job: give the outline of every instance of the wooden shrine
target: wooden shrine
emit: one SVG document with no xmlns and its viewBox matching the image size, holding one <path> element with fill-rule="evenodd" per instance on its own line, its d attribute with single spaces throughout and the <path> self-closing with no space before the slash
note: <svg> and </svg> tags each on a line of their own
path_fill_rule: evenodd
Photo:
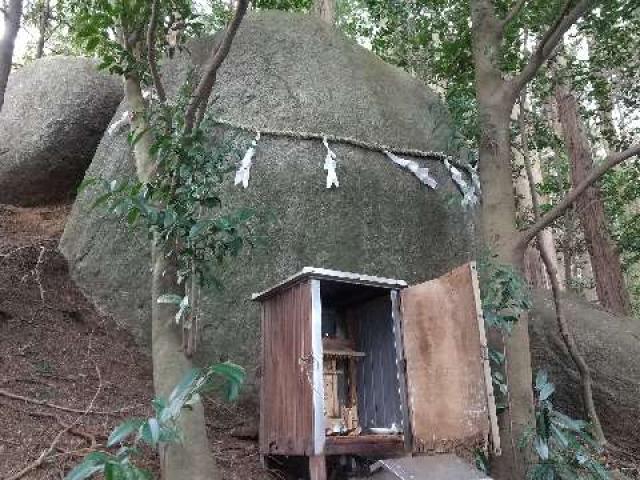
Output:
<svg viewBox="0 0 640 480">
<path fill-rule="evenodd" d="M 260 423 L 260 451 L 262 456 L 308 457 L 311 480 L 325 480 L 325 456 L 339 455 L 385 458 L 409 454 L 450 452 L 461 447 L 490 449 L 499 454 L 500 445 L 475 263 L 468 263 L 439 278 L 410 287 L 404 281 L 309 267 L 268 290 L 252 297 L 262 304 L 262 369 Z"/>
</svg>

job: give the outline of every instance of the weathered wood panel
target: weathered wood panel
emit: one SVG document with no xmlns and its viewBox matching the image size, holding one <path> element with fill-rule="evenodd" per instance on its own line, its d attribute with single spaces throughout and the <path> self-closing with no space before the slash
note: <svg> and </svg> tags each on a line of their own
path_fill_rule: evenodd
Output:
<svg viewBox="0 0 640 480">
<path fill-rule="evenodd" d="M 264 300 L 262 307 L 262 371 L 261 394 L 260 449 L 262 454 L 299 455 L 309 455 L 313 453 L 313 406 L 312 391 L 313 371 L 311 321 L 311 297 L 309 280 L 289 286 L 274 296 Z"/>
<path fill-rule="evenodd" d="M 437 279 L 408 288 L 401 292 L 405 356 L 411 419 L 414 439 L 414 451 L 447 451 L 459 446 L 486 446 L 489 433 L 489 410 L 485 380 L 484 364 L 486 356 L 482 343 L 479 328 L 477 297 L 475 290 L 475 268 L 473 264 L 466 264 Z"/>
<path fill-rule="evenodd" d="M 405 452 L 403 436 L 398 435 L 363 435 L 359 436 L 331 436 L 326 438 L 325 451 L 325 455 L 342 455 L 344 454 L 370 456 L 383 456 L 387 457 L 401 454 Z"/>
<path fill-rule="evenodd" d="M 366 353 L 364 357 L 358 360 L 358 401 L 360 425 L 364 429 L 375 427 L 390 428 L 394 423 L 398 428 L 402 425 L 403 419 L 399 388 L 397 357 L 390 296 L 386 295 L 363 303 L 350 309 L 350 316 L 356 320 L 357 324 L 356 350 Z"/>
</svg>

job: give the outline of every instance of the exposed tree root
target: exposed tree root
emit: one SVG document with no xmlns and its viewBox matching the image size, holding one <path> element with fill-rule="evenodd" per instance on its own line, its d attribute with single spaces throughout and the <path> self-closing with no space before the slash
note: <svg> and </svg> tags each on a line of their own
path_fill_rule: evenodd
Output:
<svg viewBox="0 0 640 480">
<path fill-rule="evenodd" d="M 5 389 L 0 389 L 0 395 L 11 399 L 23 401 L 32 404 L 46 407 L 70 413 L 78 413 L 86 415 L 88 414 L 97 415 L 119 415 L 139 406 L 137 405 L 125 407 L 120 409 L 107 411 L 93 410 L 89 412 L 85 412 L 84 410 L 71 407 L 62 406 L 34 398 L 13 393 Z"/>
<path fill-rule="evenodd" d="M 47 461 L 52 453 L 56 450 L 57 445 L 65 434 L 72 431 L 77 424 L 87 415 L 92 412 L 96 400 L 102 391 L 103 384 L 100 370 L 97 365 L 95 367 L 99 382 L 98 386 L 95 393 L 87 407 L 83 410 L 78 410 L 81 414 L 70 424 L 66 424 L 58 417 L 54 415 L 42 414 L 43 415 L 53 417 L 63 427 L 56 435 L 48 447 L 40 455 L 36 460 L 26 466 L 22 470 L 4 480 L 19 480 L 32 471 L 37 469 Z M 77 430 L 73 433 L 84 437 L 87 434 L 79 434 Z M 95 439 L 93 438 L 93 442 L 95 445 Z"/>
</svg>

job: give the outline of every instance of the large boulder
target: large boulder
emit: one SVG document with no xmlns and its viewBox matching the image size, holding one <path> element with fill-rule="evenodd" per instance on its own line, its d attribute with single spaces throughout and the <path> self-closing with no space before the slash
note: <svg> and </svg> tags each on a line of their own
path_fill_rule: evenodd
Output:
<svg viewBox="0 0 640 480">
<path fill-rule="evenodd" d="M 258 144 L 248 188 L 234 187 L 230 178 L 225 193 L 225 205 L 253 208 L 271 218 L 263 227 L 267 244 L 245 252 L 222 272 L 223 292 L 206 292 L 202 352 L 207 361 L 230 357 L 246 365 L 255 365 L 259 349 L 259 308 L 249 300 L 251 293 L 262 290 L 308 265 L 399 278 L 412 282 L 432 278 L 468 260 L 472 244 L 472 214 L 461 207 L 461 197 L 440 160 L 423 160 L 441 185 L 432 191 L 409 172 L 397 166 L 379 152 L 342 143 L 330 144 L 338 159 L 339 188 L 326 190 L 323 164 L 326 151 L 321 141 L 264 135 Z M 364 141 L 425 150 L 446 151 L 453 135 L 448 114 L 436 95 L 411 76 L 389 65 L 318 19 L 303 15 L 278 12 L 259 12 L 246 18 L 220 71 L 210 112 L 228 121 L 252 125 L 260 129 L 291 130 L 338 135 Z M 78 196 L 60 245 L 80 286 L 100 306 L 143 338 L 148 339 L 150 297 L 149 241 L 143 232 L 131 233 L 125 223 L 98 209 L 91 210 L 91 191 Z M 87 175 L 110 179 L 131 176 L 134 169 L 125 133 L 104 137 Z M 212 39 L 190 45 L 190 58 L 178 58 L 164 70 L 164 78 L 174 91 L 192 65 L 201 65 L 211 51 Z M 245 146 L 254 134 L 235 132 Z"/>
<path fill-rule="evenodd" d="M 563 299 L 567 317 L 578 344 L 591 370 L 594 382 L 594 399 L 606 437 L 615 444 L 640 456 L 640 324 L 637 320 L 616 317 L 572 295 L 565 295 Z M 581 393 L 580 379 L 574 364 L 567 352 L 558 331 L 553 303 L 549 292 L 536 291 L 533 295 L 533 305 L 530 327 L 532 358 L 534 369 L 546 369 L 556 387 L 553 404 L 561 410 L 577 418 L 585 418 Z"/>
<path fill-rule="evenodd" d="M 123 95 L 122 85 L 118 78 L 99 72 L 95 62 L 87 58 L 58 56 L 43 58 L 33 62 L 11 75 L 5 97 L 5 102 L 0 115 L 0 202 L 28 206 L 68 199 L 75 191 L 93 157 L 97 146 Z"/>
</svg>

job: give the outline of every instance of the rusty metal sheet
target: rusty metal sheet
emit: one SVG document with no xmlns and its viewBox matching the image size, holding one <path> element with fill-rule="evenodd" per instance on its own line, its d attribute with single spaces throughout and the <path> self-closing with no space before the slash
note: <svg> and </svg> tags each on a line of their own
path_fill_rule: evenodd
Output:
<svg viewBox="0 0 640 480">
<path fill-rule="evenodd" d="M 476 292 L 475 265 L 470 262 L 441 277 L 406 289 L 401 292 L 401 302 L 407 381 L 414 451 L 452 452 L 459 447 L 487 447 L 490 430 L 490 408 L 486 388 L 485 370 L 486 350 L 480 330 L 483 326 Z"/>
<path fill-rule="evenodd" d="M 435 455 L 430 455 L 383 460 L 379 462 L 382 467 L 379 471 L 370 477 L 373 480 L 489 480 L 491 479 L 455 455 L 447 454 L 439 454 Z"/>
</svg>

